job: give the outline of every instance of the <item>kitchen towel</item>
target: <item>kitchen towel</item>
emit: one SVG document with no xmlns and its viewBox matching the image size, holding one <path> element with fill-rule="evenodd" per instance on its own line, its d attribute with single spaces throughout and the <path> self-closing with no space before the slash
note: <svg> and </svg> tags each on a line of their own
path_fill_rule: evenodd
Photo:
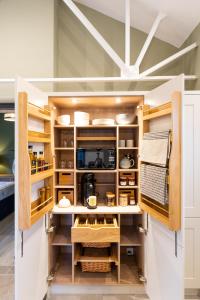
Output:
<svg viewBox="0 0 200 300">
<path fill-rule="evenodd" d="M 141 164 L 141 175 L 140 180 L 141 190 L 141 194 L 150 198 L 158 202 L 163 205 L 167 204 L 168 202 L 168 191 L 167 178 L 168 172 L 167 168 L 145 164 Z"/>
<path fill-rule="evenodd" d="M 143 137 L 142 145 L 141 150 L 141 155 L 140 157 L 141 161 L 145 162 L 162 166 L 166 166 L 168 162 L 170 151 L 170 131 L 168 130 L 166 131 L 145 133 Z"/>
</svg>

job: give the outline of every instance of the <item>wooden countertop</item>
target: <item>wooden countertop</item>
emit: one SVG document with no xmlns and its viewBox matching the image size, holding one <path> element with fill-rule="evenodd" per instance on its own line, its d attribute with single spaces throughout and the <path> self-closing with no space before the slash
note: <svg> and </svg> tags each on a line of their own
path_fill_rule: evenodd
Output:
<svg viewBox="0 0 200 300">
<path fill-rule="evenodd" d="M 56 205 L 53 209 L 52 212 L 54 214 L 142 214 L 142 211 L 138 205 L 132 206 L 128 206 L 124 207 L 120 206 L 111 207 L 105 206 L 99 206 L 95 209 L 88 209 L 87 207 L 81 206 L 71 206 L 67 208 L 61 208 Z"/>
</svg>

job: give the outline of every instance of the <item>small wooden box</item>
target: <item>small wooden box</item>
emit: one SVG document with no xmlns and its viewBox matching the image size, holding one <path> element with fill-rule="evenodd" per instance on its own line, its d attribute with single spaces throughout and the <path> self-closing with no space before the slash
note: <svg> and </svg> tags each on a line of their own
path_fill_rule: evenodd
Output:
<svg viewBox="0 0 200 300">
<path fill-rule="evenodd" d="M 74 200 L 74 191 L 72 190 L 59 190 L 58 193 L 58 202 L 64 197 L 65 197 L 70 200 L 71 204 L 73 204 Z"/>
<path fill-rule="evenodd" d="M 59 185 L 74 185 L 74 173 L 72 172 L 59 172 Z"/>
</svg>

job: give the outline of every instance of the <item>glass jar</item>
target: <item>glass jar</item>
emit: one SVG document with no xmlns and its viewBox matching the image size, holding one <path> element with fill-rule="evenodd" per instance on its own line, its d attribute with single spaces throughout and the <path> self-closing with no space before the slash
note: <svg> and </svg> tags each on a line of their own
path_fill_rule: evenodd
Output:
<svg viewBox="0 0 200 300">
<path fill-rule="evenodd" d="M 119 197 L 120 206 L 128 206 L 128 194 L 122 193 L 121 193 Z"/>
<path fill-rule="evenodd" d="M 115 195 L 116 194 L 109 192 L 106 193 L 107 202 L 107 206 L 109 206 L 110 207 L 115 205 Z"/>
<path fill-rule="evenodd" d="M 122 186 L 126 186 L 127 184 L 127 177 L 125 176 L 120 176 L 120 185 Z"/>
<path fill-rule="evenodd" d="M 135 184 L 135 176 L 128 176 L 128 185 L 130 186 L 134 186 Z"/>
<path fill-rule="evenodd" d="M 130 196 L 129 200 L 129 204 L 132 205 L 136 205 L 135 197 L 134 196 Z"/>
</svg>

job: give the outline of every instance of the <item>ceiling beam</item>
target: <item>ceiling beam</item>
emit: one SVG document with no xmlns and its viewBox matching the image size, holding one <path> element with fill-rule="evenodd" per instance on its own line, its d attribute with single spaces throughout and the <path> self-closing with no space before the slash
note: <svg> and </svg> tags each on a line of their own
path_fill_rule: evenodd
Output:
<svg viewBox="0 0 200 300">
<path fill-rule="evenodd" d="M 164 66 L 177 59 L 185 54 L 189 52 L 198 46 L 198 45 L 196 42 L 179 51 L 173 55 L 172 55 L 166 59 L 165 59 L 159 63 L 150 68 L 143 72 L 138 76 L 143 77 L 144 77 L 149 75 L 158 70 Z"/>
<path fill-rule="evenodd" d="M 147 51 L 154 36 L 160 23 L 166 16 L 165 14 L 161 13 L 159 13 L 154 22 L 146 40 L 136 61 L 135 65 L 139 68 L 142 61 Z"/>
<path fill-rule="evenodd" d="M 130 4 L 130 0 L 125 0 L 125 62 L 127 66 L 130 66 L 130 30 L 131 26 L 130 21 L 130 11 L 131 9 Z"/>
<path fill-rule="evenodd" d="M 124 62 L 109 44 L 97 30 L 94 26 L 86 17 L 81 11 L 75 4 L 72 0 L 63 0 L 63 1 L 70 9 L 79 20 L 85 27 L 96 40 L 99 44 L 106 52 L 115 63 L 120 69 L 122 71 L 125 73 L 127 70 L 127 68 Z"/>
<path fill-rule="evenodd" d="M 173 75 L 171 76 L 146 76 L 141 78 L 135 77 L 136 78 L 116 77 L 80 77 L 54 78 L 50 77 L 44 78 L 24 78 L 25 81 L 33 83 L 42 82 L 46 83 L 53 82 L 64 82 L 68 83 L 79 82 L 129 82 L 150 81 L 166 81 L 174 78 L 178 76 L 177 75 Z M 15 79 L 13 78 L 0 78 L 0 84 L 11 84 L 15 83 Z M 198 76 L 192 75 L 184 75 L 184 79 L 187 80 L 196 80 Z"/>
</svg>

